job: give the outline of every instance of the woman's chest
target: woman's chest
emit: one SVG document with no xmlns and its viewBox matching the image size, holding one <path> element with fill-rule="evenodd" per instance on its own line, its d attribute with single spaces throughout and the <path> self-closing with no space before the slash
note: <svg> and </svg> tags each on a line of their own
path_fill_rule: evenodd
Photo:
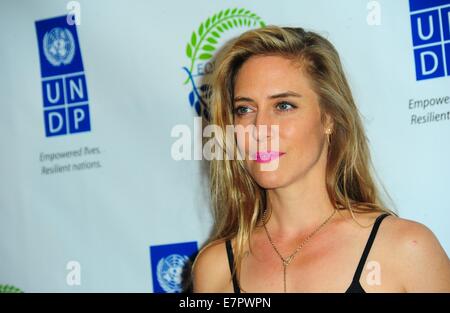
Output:
<svg viewBox="0 0 450 313">
<path fill-rule="evenodd" d="M 283 292 L 286 284 L 286 292 L 345 292 L 352 282 L 366 243 L 364 235 L 349 237 L 344 235 L 340 236 L 317 238 L 316 242 L 311 242 L 304 246 L 295 253 L 297 249 L 286 246 L 277 247 L 278 251 L 285 260 L 294 253 L 291 263 L 285 264 L 272 244 L 265 240 L 256 241 L 253 246 L 252 253 L 248 252 L 242 262 L 240 283 L 243 291 L 252 292 Z M 362 270 L 359 281 L 366 292 L 390 292 L 401 291 L 395 278 L 395 273 L 390 266 L 382 247 L 374 247 L 370 252 Z"/>
</svg>

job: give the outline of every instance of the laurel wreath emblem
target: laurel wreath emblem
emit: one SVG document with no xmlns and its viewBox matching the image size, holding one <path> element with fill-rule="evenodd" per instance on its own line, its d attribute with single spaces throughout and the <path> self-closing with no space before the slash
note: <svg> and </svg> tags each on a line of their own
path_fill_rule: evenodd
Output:
<svg viewBox="0 0 450 313">
<path fill-rule="evenodd" d="M 248 27 L 255 26 L 264 27 L 265 25 L 264 21 L 256 14 L 244 8 L 228 8 L 217 13 L 203 21 L 200 25 L 197 30 L 192 32 L 191 38 L 186 47 L 186 55 L 191 61 L 189 71 L 192 72 L 196 60 L 206 61 L 212 58 L 213 54 L 217 47 L 220 38 L 223 33 L 231 29 L 244 26 Z M 186 85 L 189 81 L 189 76 L 184 83 Z"/>
</svg>

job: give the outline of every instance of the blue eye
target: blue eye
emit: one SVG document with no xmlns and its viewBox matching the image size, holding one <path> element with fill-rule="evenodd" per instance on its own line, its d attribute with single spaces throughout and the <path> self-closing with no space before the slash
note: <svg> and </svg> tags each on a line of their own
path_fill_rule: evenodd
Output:
<svg viewBox="0 0 450 313">
<path fill-rule="evenodd" d="M 244 106 L 239 106 L 233 109 L 233 113 L 239 115 L 243 115 L 247 113 L 248 113 L 248 111 L 244 111 L 241 109 L 249 109 L 248 107 Z"/>
<path fill-rule="evenodd" d="M 283 111 L 289 111 L 295 108 L 296 108 L 296 106 L 288 102 L 284 101 L 279 103 L 275 106 L 280 110 Z"/>
</svg>

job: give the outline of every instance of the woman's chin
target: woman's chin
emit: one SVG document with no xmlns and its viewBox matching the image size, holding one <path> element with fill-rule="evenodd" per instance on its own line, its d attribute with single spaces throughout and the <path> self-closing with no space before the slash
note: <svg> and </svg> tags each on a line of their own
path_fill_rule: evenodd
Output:
<svg viewBox="0 0 450 313">
<path fill-rule="evenodd" d="M 273 172 L 257 171 L 259 172 L 254 172 L 252 175 L 255 180 L 258 184 L 261 187 L 265 189 L 272 189 L 277 188 L 282 186 L 283 184 L 282 185 L 283 180 L 280 174 L 275 171 Z"/>
</svg>

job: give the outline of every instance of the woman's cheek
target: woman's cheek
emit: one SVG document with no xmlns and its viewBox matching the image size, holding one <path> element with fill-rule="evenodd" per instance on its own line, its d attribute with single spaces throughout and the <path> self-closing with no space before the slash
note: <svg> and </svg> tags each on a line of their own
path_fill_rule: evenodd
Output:
<svg viewBox="0 0 450 313">
<path fill-rule="evenodd" d="M 245 134 L 237 133 L 236 136 L 237 145 L 238 153 L 242 158 L 246 158 L 247 153 L 249 144 L 248 145 L 248 140 L 246 140 L 246 138 Z"/>
<path fill-rule="evenodd" d="M 280 128 L 280 133 L 279 135 L 283 142 L 284 140 L 284 144 L 289 145 L 294 144 L 298 144 L 302 136 L 302 132 L 300 126 L 301 125 L 299 121 L 292 121 L 288 123 L 286 123 L 281 127 Z M 280 145 L 283 147 L 283 144 Z"/>
</svg>

